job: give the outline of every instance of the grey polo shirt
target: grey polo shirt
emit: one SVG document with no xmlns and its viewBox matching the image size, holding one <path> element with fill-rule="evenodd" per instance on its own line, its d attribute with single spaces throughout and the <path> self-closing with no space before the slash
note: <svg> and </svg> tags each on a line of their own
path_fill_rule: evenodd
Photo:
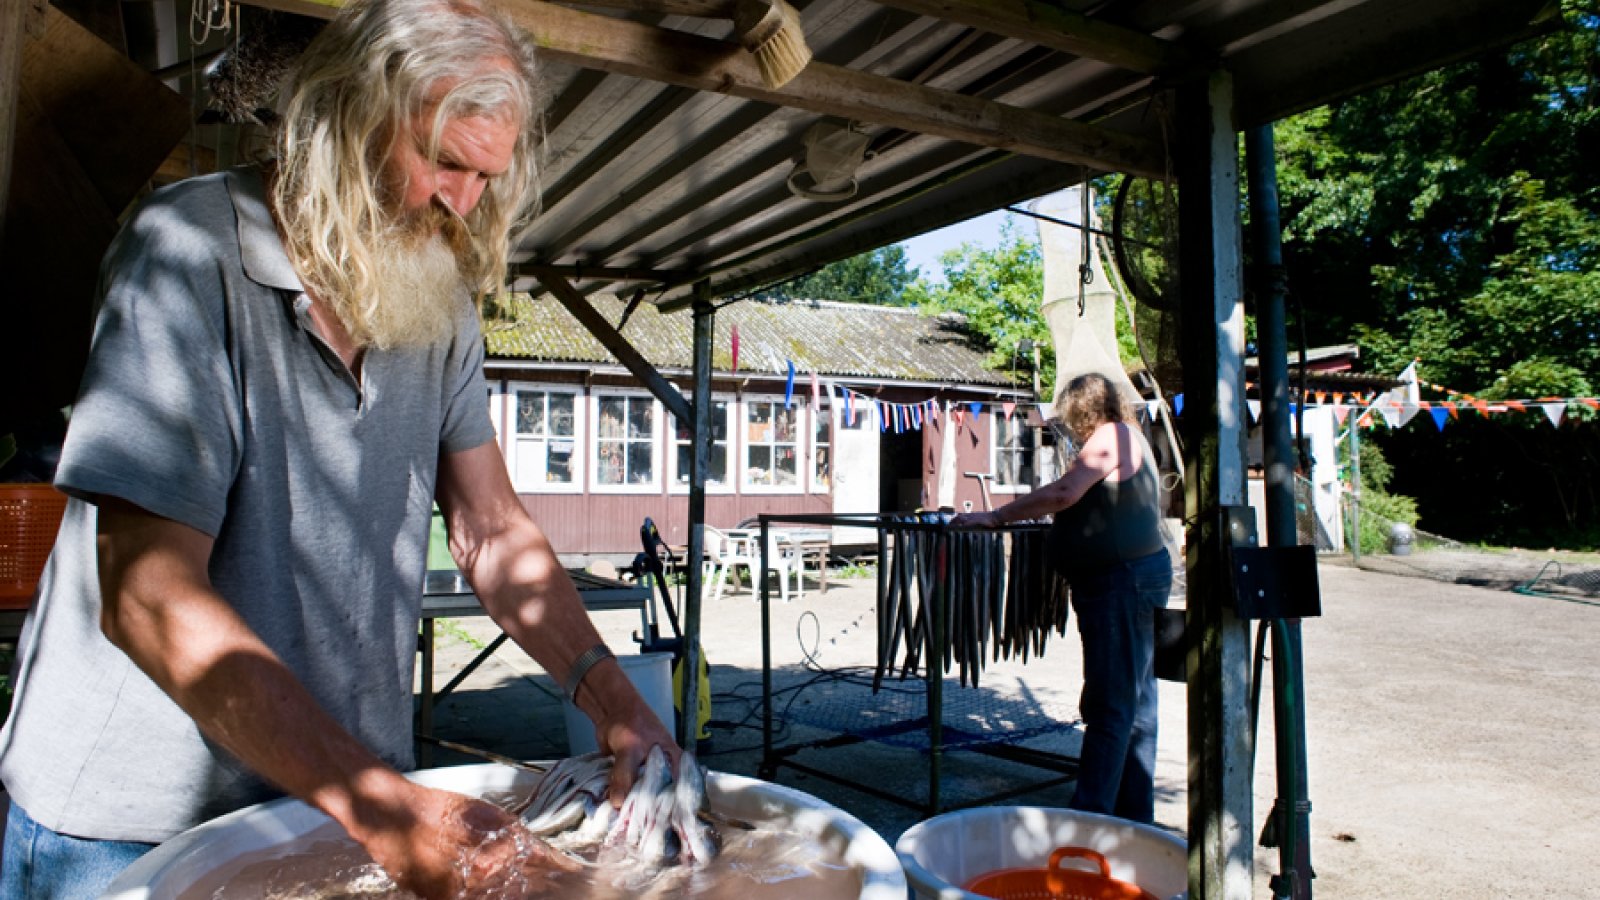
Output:
<svg viewBox="0 0 1600 900">
<path fill-rule="evenodd" d="M 222 813 L 274 796 L 273 790 L 199 733 L 194 723 L 102 634 L 95 550 L 96 508 L 84 498 L 111 494 L 215 537 L 209 572 L 213 585 L 304 683 L 324 709 L 385 760 L 401 769 L 411 768 L 413 667 L 426 547 L 439 455 L 470 449 L 491 440 L 479 327 L 467 295 L 439 300 L 458 307 L 453 340 L 426 348 L 366 352 L 359 383 L 316 334 L 308 302 L 276 234 L 257 170 L 241 169 L 182 182 L 151 197 L 124 228 L 107 255 L 92 353 L 64 447 L 56 483 L 73 497 L 22 639 L 18 690 L 12 715 L 0 739 L 0 776 L 16 802 L 45 827 L 79 837 L 156 842 Z"/>
</svg>

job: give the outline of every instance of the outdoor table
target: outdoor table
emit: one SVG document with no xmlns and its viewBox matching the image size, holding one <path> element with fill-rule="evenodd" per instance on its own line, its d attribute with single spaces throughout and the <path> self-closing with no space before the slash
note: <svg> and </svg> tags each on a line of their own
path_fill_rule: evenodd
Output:
<svg viewBox="0 0 1600 900">
<path fill-rule="evenodd" d="M 435 619 L 488 615 L 462 574 L 452 570 L 433 570 L 426 573 L 422 602 L 419 648 L 422 657 L 421 668 L 420 700 L 416 730 L 419 735 L 432 737 L 434 703 L 446 697 L 509 638 L 502 631 L 440 690 L 434 693 L 433 684 Z M 580 569 L 568 568 L 567 572 L 577 588 L 580 599 L 589 612 L 637 610 L 641 617 L 643 636 L 651 633 L 652 615 L 651 594 L 648 585 L 628 583 L 598 576 Z M 418 747 L 419 766 L 426 767 L 431 761 L 431 746 L 424 742 Z"/>
<path fill-rule="evenodd" d="M 827 589 L 827 565 L 831 550 L 831 531 L 827 529 L 803 528 L 770 528 L 771 533 L 776 536 L 778 541 L 795 548 L 798 555 L 803 577 L 807 560 L 814 558 L 817 565 L 819 592 L 825 593 Z M 754 558 L 760 558 L 760 528 L 736 528 L 724 530 L 731 540 L 744 541 L 749 555 Z M 736 587 L 739 582 L 735 576 Z"/>
<path fill-rule="evenodd" d="M 825 593 L 827 589 L 827 567 L 831 549 L 832 532 L 828 529 L 783 529 L 779 532 L 781 540 L 787 540 L 798 551 L 803 578 L 807 560 L 814 557 L 816 561 L 819 586 L 819 593 Z"/>
</svg>

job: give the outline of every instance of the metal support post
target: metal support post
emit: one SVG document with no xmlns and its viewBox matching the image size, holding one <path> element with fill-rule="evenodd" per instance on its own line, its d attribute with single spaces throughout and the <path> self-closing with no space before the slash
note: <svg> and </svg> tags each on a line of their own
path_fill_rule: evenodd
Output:
<svg viewBox="0 0 1600 900">
<path fill-rule="evenodd" d="M 1349 540 L 1353 560 L 1359 564 L 1361 557 L 1361 507 L 1362 485 L 1360 466 L 1360 442 L 1359 438 L 1360 420 L 1365 411 L 1359 408 L 1348 420 L 1349 448 L 1351 471 L 1350 525 Z"/>
<path fill-rule="evenodd" d="M 1268 547 L 1289 547 L 1298 544 L 1294 496 L 1296 457 L 1291 439 L 1284 279 L 1273 132 L 1270 124 L 1249 128 L 1246 137 L 1260 365 Z M 1278 794 L 1262 845 L 1279 847 L 1279 873 L 1271 880 L 1274 896 L 1312 900 L 1309 825 L 1301 630 L 1300 619 L 1271 619 L 1274 715 Z"/>
</svg>

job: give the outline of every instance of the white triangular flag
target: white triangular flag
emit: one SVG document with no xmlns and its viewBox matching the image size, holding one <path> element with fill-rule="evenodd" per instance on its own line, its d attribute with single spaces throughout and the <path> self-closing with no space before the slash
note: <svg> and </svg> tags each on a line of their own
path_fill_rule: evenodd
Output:
<svg viewBox="0 0 1600 900">
<path fill-rule="evenodd" d="M 1401 411 L 1398 404 L 1385 402 L 1379 404 L 1378 411 L 1387 424 L 1392 428 L 1397 428 L 1402 424 Z"/>
<path fill-rule="evenodd" d="M 1553 426 L 1559 427 L 1566 411 L 1567 405 L 1565 401 L 1559 402 L 1548 402 L 1538 404 L 1542 409 Z"/>
<path fill-rule="evenodd" d="M 1261 413 L 1261 400 L 1246 400 L 1252 422 L 1259 422 Z"/>
</svg>

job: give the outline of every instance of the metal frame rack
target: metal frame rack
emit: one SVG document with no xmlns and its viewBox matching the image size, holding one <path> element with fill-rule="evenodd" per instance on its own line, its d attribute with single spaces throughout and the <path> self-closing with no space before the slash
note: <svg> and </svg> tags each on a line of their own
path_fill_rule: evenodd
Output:
<svg viewBox="0 0 1600 900">
<path fill-rule="evenodd" d="M 944 565 L 934 565 L 932 602 L 926 604 L 930 620 L 926 643 L 922 648 L 922 676 L 926 686 L 927 708 L 925 716 L 841 733 L 826 738 L 778 747 L 774 746 L 774 710 L 772 677 L 770 593 L 765 578 L 758 579 L 762 635 L 763 753 L 759 776 L 770 781 L 782 766 L 932 815 L 951 809 L 985 805 L 1062 784 L 1076 778 L 1078 757 L 996 742 L 964 741 L 958 746 L 947 746 L 944 721 L 944 646 L 949 638 L 943 609 L 947 586 Z M 929 732 L 927 801 L 919 802 L 887 792 L 878 787 L 795 761 L 794 756 L 807 749 L 833 749 L 902 735 L 924 728 Z M 941 804 L 940 782 L 945 749 L 965 750 L 1057 773 L 1052 777 L 950 806 Z M 916 520 L 906 515 L 862 514 L 764 514 L 759 517 L 763 572 L 766 566 L 767 535 L 770 524 L 796 524 L 874 528 L 878 534 L 879 598 L 885 596 L 883 587 L 890 562 L 889 532 L 921 532 L 943 538 L 951 533 L 980 530 L 952 527 L 941 521 Z M 1041 531 L 1047 526 L 1028 524 L 981 530 L 1013 533 Z M 948 542 L 935 539 L 935 554 L 948 553 Z"/>
</svg>

